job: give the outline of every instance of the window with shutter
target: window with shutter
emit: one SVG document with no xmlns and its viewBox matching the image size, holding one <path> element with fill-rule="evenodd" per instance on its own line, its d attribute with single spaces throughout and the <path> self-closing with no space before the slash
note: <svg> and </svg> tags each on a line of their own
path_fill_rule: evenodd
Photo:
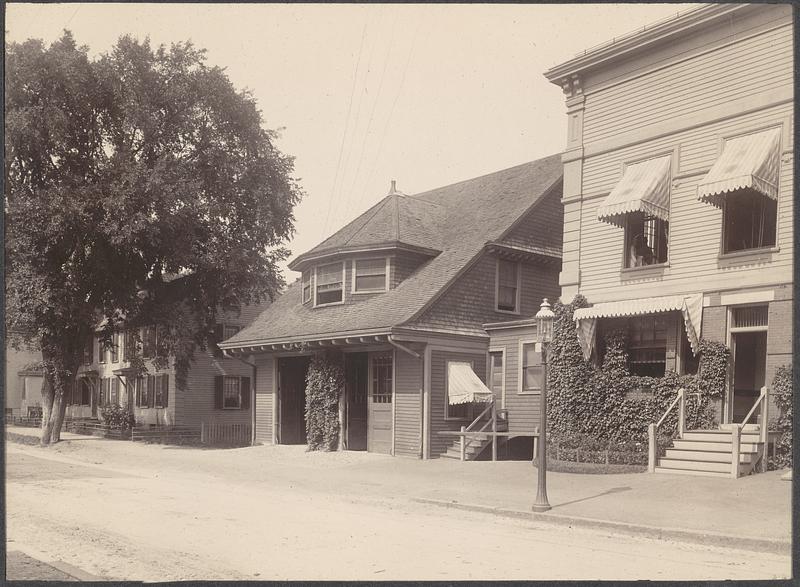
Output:
<svg viewBox="0 0 800 587">
<path fill-rule="evenodd" d="M 223 409 L 241 409 L 241 392 L 240 377 L 236 376 L 225 376 L 223 383 Z"/>
</svg>

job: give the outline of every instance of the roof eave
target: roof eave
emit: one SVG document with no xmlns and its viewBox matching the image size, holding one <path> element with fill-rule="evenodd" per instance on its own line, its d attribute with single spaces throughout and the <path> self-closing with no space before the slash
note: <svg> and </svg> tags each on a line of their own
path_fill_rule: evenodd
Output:
<svg viewBox="0 0 800 587">
<path fill-rule="evenodd" d="M 564 79 L 602 65 L 608 61 L 623 55 L 629 55 L 649 49 L 652 45 L 678 33 L 684 32 L 713 20 L 747 8 L 748 4 L 727 4 L 722 3 L 702 6 L 644 27 L 641 29 L 610 41 L 595 48 L 588 49 L 581 54 L 544 72 L 544 76 L 552 83 L 561 86 Z"/>
<path fill-rule="evenodd" d="M 289 269 L 295 271 L 301 271 L 306 267 L 313 262 L 318 261 L 345 254 L 366 253 L 392 251 L 403 251 L 422 254 L 428 256 L 437 256 L 442 251 L 435 249 L 416 245 L 399 241 L 386 241 L 367 245 L 356 245 L 337 247 L 311 253 L 305 253 L 298 256 L 287 265 Z"/>
</svg>

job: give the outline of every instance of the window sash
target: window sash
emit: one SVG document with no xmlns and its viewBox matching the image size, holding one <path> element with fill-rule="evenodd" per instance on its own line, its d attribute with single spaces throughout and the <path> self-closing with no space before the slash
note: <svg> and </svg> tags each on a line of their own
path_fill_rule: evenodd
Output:
<svg viewBox="0 0 800 587">
<path fill-rule="evenodd" d="M 343 267 L 343 263 L 335 263 L 333 264 L 324 265 L 317 268 L 316 279 L 318 289 L 321 285 L 331 285 L 338 284 L 340 287 L 342 283 Z"/>
<path fill-rule="evenodd" d="M 232 409 L 241 407 L 241 381 L 239 376 L 225 376 L 223 380 L 223 409 Z"/>
<path fill-rule="evenodd" d="M 377 356 L 372 358 L 372 403 L 391 403 L 393 389 L 392 372 L 393 362 L 391 356 Z"/>
<path fill-rule="evenodd" d="M 519 268 L 519 263 L 510 261 L 503 259 L 498 259 L 497 276 L 496 309 L 501 311 L 512 312 L 518 312 Z"/>
<path fill-rule="evenodd" d="M 523 343 L 521 351 L 521 369 L 522 373 L 521 390 L 525 392 L 541 390 L 541 377 L 542 371 L 541 356 L 541 352 L 536 351 L 536 343 Z"/>
<path fill-rule="evenodd" d="M 311 270 L 302 273 L 302 303 L 310 302 L 312 290 L 311 285 Z"/>
<path fill-rule="evenodd" d="M 358 292 L 375 291 L 385 291 L 387 282 L 387 258 L 372 258 L 370 259 L 358 259 L 354 260 L 354 291 Z"/>
</svg>

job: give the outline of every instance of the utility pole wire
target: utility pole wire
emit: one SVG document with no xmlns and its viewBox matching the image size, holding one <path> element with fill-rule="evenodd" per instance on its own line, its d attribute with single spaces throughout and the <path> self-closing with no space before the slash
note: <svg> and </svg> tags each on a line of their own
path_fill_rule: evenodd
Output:
<svg viewBox="0 0 800 587">
<path fill-rule="evenodd" d="M 334 198 L 336 185 L 339 174 L 346 135 L 348 129 L 354 93 L 355 89 L 358 70 L 360 63 L 364 40 L 366 32 L 367 20 L 365 20 L 362 30 L 362 35 L 356 65 L 353 76 L 353 80 L 346 119 L 345 120 L 345 126 L 340 147 L 336 170 L 330 197 L 328 203 L 325 218 L 324 231 L 327 235 L 328 224 L 332 205 Z"/>
</svg>

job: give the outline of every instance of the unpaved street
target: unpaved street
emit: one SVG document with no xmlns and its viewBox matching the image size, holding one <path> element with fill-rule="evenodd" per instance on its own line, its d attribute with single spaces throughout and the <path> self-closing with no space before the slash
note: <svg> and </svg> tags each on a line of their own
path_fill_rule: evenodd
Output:
<svg viewBox="0 0 800 587">
<path fill-rule="evenodd" d="M 19 550 L 43 560 L 62 561 L 103 578 L 152 581 L 215 579 L 439 579 L 731 579 L 787 577 L 789 557 L 627 537 L 424 505 L 381 490 L 367 481 L 338 490 L 328 474 L 315 483 L 315 464 L 346 468 L 348 456 L 308 455 L 303 467 L 273 462 L 274 476 L 262 469 L 249 476 L 240 466 L 269 453 L 266 447 L 228 451 L 207 451 L 85 439 L 48 450 L 11 444 L 7 448 L 7 520 L 8 550 Z M 216 466 L 228 456 L 240 465 L 235 471 Z M 183 453 L 190 465 L 178 471 L 173 465 Z"/>
</svg>

